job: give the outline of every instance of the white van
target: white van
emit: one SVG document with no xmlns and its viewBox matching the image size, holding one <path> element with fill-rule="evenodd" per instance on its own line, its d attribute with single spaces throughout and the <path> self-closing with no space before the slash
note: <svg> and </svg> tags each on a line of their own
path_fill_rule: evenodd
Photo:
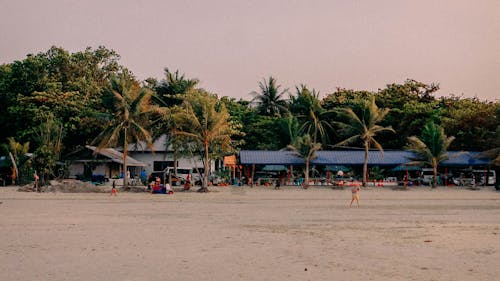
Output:
<svg viewBox="0 0 500 281">
<path fill-rule="evenodd" d="M 423 167 L 421 177 L 422 179 L 422 183 L 426 185 L 428 185 L 432 184 L 432 182 L 434 175 L 433 168 L 424 168 Z"/>
<path fill-rule="evenodd" d="M 176 171 L 178 172 L 176 173 L 173 172 L 175 171 L 173 167 L 168 167 L 167 170 L 167 174 L 170 174 L 175 175 L 183 181 L 185 181 L 189 179 L 191 182 L 192 178 L 192 170 L 191 168 L 181 167 L 177 167 Z"/>
<path fill-rule="evenodd" d="M 485 182 L 485 178 L 487 179 L 486 184 L 487 185 L 495 185 L 496 181 L 496 174 L 495 170 L 489 170 L 491 171 L 485 170 L 473 170 L 473 173 L 475 178 L 476 184 L 481 185 L 483 185 Z"/>
</svg>

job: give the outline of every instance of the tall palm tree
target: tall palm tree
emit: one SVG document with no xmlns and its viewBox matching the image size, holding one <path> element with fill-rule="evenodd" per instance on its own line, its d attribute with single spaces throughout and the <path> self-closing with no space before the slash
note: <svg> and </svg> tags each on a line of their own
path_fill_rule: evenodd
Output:
<svg viewBox="0 0 500 281">
<path fill-rule="evenodd" d="M 314 88 L 311 92 L 306 85 L 302 85 L 299 87 L 295 87 L 297 92 L 295 96 L 290 95 L 290 100 L 289 109 L 292 114 L 297 114 L 303 123 L 300 129 L 301 133 L 311 135 L 315 144 L 320 138 L 323 143 L 328 142 L 328 132 L 329 130 L 333 131 L 333 128 L 329 121 L 328 114 L 332 113 L 332 111 L 327 111 L 322 108 L 319 98 L 319 94 Z"/>
<path fill-rule="evenodd" d="M 389 113 L 390 109 L 386 108 L 384 109 L 378 108 L 375 102 L 375 98 L 373 95 L 371 99 L 363 104 L 359 113 L 355 113 L 351 108 L 347 108 L 341 109 L 340 114 L 348 118 L 348 122 L 337 122 L 352 136 L 337 144 L 337 146 L 347 145 L 355 142 L 361 140 L 363 144 L 364 150 L 363 177 L 363 186 L 366 186 L 368 165 L 368 154 L 370 147 L 374 147 L 380 151 L 383 155 L 383 148 L 374 137 L 378 134 L 384 132 L 396 132 L 390 127 L 383 127 L 378 125 L 385 117 Z"/>
<path fill-rule="evenodd" d="M 212 157 L 214 157 L 214 153 L 222 153 L 231 149 L 231 136 L 233 133 L 229 120 L 229 115 L 224 105 L 218 102 L 217 97 L 201 90 L 196 90 L 188 94 L 183 105 L 183 111 L 174 117 L 177 124 L 177 129 L 174 133 L 181 136 L 187 137 L 188 141 L 191 141 L 197 144 L 203 153 L 204 165 L 204 175 L 201 188 L 197 191 L 204 192 L 208 192 L 208 182 L 209 164 Z"/>
<path fill-rule="evenodd" d="M 423 128 L 421 137 L 412 136 L 408 138 L 409 143 L 407 149 L 415 154 L 415 158 L 411 159 L 415 163 L 427 164 L 433 168 L 433 174 L 432 187 L 435 188 L 437 184 L 437 168 L 440 162 L 448 159 L 447 150 L 455 138 L 454 136 L 447 137 L 442 127 L 432 122 L 428 122 Z"/>
<path fill-rule="evenodd" d="M 286 112 L 286 103 L 284 99 L 283 100 L 283 95 L 288 92 L 288 89 L 281 91 L 280 90 L 281 85 L 277 85 L 275 78 L 274 79 L 271 75 L 268 80 L 264 79 L 264 81 L 259 83 L 260 92 L 254 92 L 250 93 L 255 96 L 252 101 L 257 104 L 257 110 L 260 114 L 268 116 L 280 116 L 282 112 Z"/>
<path fill-rule="evenodd" d="M 297 137 L 296 142 L 287 146 L 287 149 L 292 151 L 298 156 L 304 159 L 305 163 L 305 181 L 303 187 L 307 189 L 309 186 L 309 169 L 310 161 L 317 158 L 317 151 L 321 149 L 321 144 L 313 142 L 311 137 L 309 134 L 305 134 L 305 135 Z"/>
<path fill-rule="evenodd" d="M 147 89 L 141 89 L 138 83 L 130 78 L 123 75 L 111 78 L 111 85 L 106 90 L 105 94 L 113 97 L 114 102 L 112 115 L 108 116 L 109 122 L 105 130 L 98 135 L 94 142 L 99 144 L 97 150 L 114 146 L 123 145 L 123 160 L 124 188 L 128 188 L 127 173 L 127 165 L 128 145 L 132 143 L 138 144 L 144 141 L 149 148 L 153 149 L 152 139 L 150 133 L 145 127 L 148 121 L 147 117 L 150 93 Z"/>
<path fill-rule="evenodd" d="M 16 184 L 16 180 L 19 176 L 19 171 L 22 170 L 23 166 L 29 159 L 26 155 L 29 151 L 29 141 L 22 144 L 16 141 L 13 137 L 7 138 L 8 144 L 4 146 L 8 152 L 11 159 L 12 165 L 11 172 L 12 170 L 12 184 Z"/>
<path fill-rule="evenodd" d="M 168 106 L 178 105 L 182 104 L 182 99 L 189 91 L 194 89 L 199 82 L 199 79 L 191 79 L 185 78 L 185 75 L 179 73 L 179 70 L 172 72 L 167 68 L 164 69 L 165 78 L 155 87 L 156 95 L 161 105 Z"/>
</svg>

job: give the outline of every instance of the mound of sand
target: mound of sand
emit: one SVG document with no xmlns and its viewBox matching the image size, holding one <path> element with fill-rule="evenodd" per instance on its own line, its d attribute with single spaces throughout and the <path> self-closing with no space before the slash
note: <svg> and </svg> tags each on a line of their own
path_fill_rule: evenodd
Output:
<svg viewBox="0 0 500 281">
<path fill-rule="evenodd" d="M 74 193 L 103 193 L 111 191 L 109 186 L 97 186 L 91 183 L 72 179 L 65 179 L 57 181 L 56 180 L 50 181 L 48 186 L 41 187 L 41 191 L 46 192 L 51 192 Z M 23 192 L 34 192 L 36 191 L 33 183 L 19 187 L 18 191 Z"/>
</svg>

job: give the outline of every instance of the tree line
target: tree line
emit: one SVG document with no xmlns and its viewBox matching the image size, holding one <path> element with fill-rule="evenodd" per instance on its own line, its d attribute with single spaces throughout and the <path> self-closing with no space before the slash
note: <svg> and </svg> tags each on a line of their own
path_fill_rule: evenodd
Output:
<svg viewBox="0 0 500 281">
<path fill-rule="evenodd" d="M 340 88 L 322 98 L 316 90 L 306 85 L 298 85 L 292 90 L 282 87 L 274 77 L 267 77 L 258 82 L 250 100 L 221 96 L 199 87 L 199 80 L 166 68 L 162 79 L 149 78 L 140 82 L 129 69 L 119 63 L 120 56 L 115 51 L 102 47 L 71 53 L 59 47 L 52 47 L 48 51 L 27 55 L 24 59 L 0 65 L 0 143 L 4 144 L 0 155 L 12 154 L 16 161 L 25 162 L 48 178 L 55 177 L 57 163 L 68 158 L 87 144 L 94 144 L 100 147 L 123 147 L 126 156 L 128 144 L 141 143 L 149 145 L 161 135 L 167 135 L 168 144 L 174 151 L 174 157 L 189 155 L 203 159 L 207 169 L 209 161 L 241 149 L 256 150 L 275 150 L 287 148 L 314 158 L 314 151 L 302 151 L 307 147 L 313 150 L 351 147 L 386 149 L 405 149 L 412 143 L 412 136 L 422 136 L 425 126 L 436 125 L 455 140 L 447 145 L 450 150 L 484 151 L 499 147 L 499 125 L 500 103 L 452 95 L 437 98 L 438 84 L 427 84 L 409 79 L 400 84 L 395 83 L 373 92 Z M 24 159 L 26 152 L 32 152 L 36 157 Z"/>
</svg>

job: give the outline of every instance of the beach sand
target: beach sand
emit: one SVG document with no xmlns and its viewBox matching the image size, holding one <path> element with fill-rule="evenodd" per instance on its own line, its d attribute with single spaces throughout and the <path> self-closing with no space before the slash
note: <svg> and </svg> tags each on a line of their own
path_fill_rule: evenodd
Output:
<svg viewBox="0 0 500 281">
<path fill-rule="evenodd" d="M 172 195 L 154 195 L 142 193 L 120 193 L 115 198 L 107 194 L 23 193 L 11 188 L 0 187 L 0 280 L 106 280 L 110 281 L 169 280 L 482 280 L 500 280 L 500 193 L 490 187 L 476 191 L 442 187 L 435 190 L 419 187 L 404 191 L 376 188 L 361 191 L 361 208 L 348 208 L 351 198 L 350 191 L 321 188 L 302 189 L 291 187 L 275 190 L 271 187 L 218 187 L 206 195 L 193 192 L 177 192 Z"/>
</svg>

